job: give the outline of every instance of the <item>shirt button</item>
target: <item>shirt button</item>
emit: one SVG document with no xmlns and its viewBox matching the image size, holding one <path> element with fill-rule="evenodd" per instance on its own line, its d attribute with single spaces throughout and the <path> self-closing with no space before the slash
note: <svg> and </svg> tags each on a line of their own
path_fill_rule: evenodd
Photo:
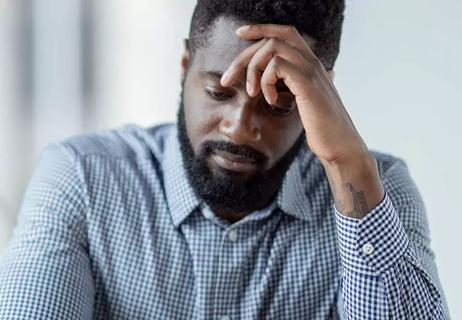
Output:
<svg viewBox="0 0 462 320">
<path fill-rule="evenodd" d="M 362 250 L 365 254 L 369 255 L 373 253 L 374 249 L 373 245 L 371 243 L 367 243 L 362 246 Z"/>
<path fill-rule="evenodd" d="M 221 317 L 220 320 L 231 320 L 231 317 L 227 315 L 225 315 Z"/>
<path fill-rule="evenodd" d="M 212 219 L 213 217 L 213 213 L 209 210 L 205 209 L 203 212 L 204 217 L 208 219 Z"/>
<path fill-rule="evenodd" d="M 236 230 L 231 230 L 228 235 L 229 239 L 234 242 L 238 239 L 238 235 Z"/>
</svg>

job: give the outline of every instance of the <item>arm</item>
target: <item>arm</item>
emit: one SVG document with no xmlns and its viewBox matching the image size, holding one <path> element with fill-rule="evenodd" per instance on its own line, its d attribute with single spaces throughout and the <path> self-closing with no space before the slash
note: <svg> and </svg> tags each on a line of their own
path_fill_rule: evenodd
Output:
<svg viewBox="0 0 462 320">
<path fill-rule="evenodd" d="M 341 213 L 336 202 L 335 211 L 342 264 L 343 268 L 340 295 L 340 313 L 347 319 L 449 319 L 447 307 L 439 281 L 433 253 L 430 247 L 429 233 L 424 204 L 419 192 L 409 173 L 406 165 L 402 160 L 398 160 L 384 173 L 382 179 L 385 192 L 382 201 L 361 218 L 355 218 Z"/>
<path fill-rule="evenodd" d="M 38 166 L 25 193 L 13 238 L 0 262 L 0 319 L 91 319 L 93 310 L 94 287 L 89 260 L 86 249 L 86 238 L 83 218 L 87 205 L 85 189 L 82 183 L 76 154 L 64 145 L 52 144 L 43 152 Z"/>
<path fill-rule="evenodd" d="M 437 290 L 436 280 L 431 278 L 430 274 L 434 268 L 426 238 L 429 234 L 425 230 L 423 205 L 410 179 L 403 179 L 407 173 L 397 165 L 389 174 L 396 172 L 393 178 L 388 179 L 388 186 L 383 185 L 377 170 L 376 163 L 350 117 L 333 83 L 334 71 L 327 69 L 315 55 L 310 46 L 309 39 L 304 38 L 294 26 L 267 24 L 241 26 L 235 33 L 244 40 L 259 40 L 245 49 L 235 58 L 221 79 L 221 84 L 226 87 L 232 85 L 242 74 L 246 74 L 248 95 L 252 97 L 257 95 L 261 90 L 269 105 L 278 101 L 277 82 L 282 80 L 294 96 L 300 119 L 305 131 L 309 148 L 322 162 L 335 200 L 336 212 L 343 262 L 345 269 L 342 292 L 345 299 L 344 305 L 348 319 L 376 319 L 407 316 L 411 319 L 432 316 L 437 319 L 444 319 L 444 314 L 441 290 Z M 390 200 L 384 191 L 398 190 Z M 398 217 L 409 220 L 406 225 Z M 409 228 L 408 236 L 403 225 Z M 413 214 L 416 220 L 412 221 Z"/>
</svg>

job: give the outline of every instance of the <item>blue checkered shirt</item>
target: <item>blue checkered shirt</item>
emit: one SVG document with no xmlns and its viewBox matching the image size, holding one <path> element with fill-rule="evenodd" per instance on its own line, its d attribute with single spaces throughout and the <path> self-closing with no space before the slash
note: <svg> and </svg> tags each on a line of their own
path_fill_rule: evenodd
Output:
<svg viewBox="0 0 462 320">
<path fill-rule="evenodd" d="M 219 218 L 195 196 L 185 174 L 174 123 L 147 128 L 131 125 L 74 137 L 48 145 L 43 152 L 23 199 L 13 237 L 1 260 L 0 279 L 0 319 L 337 319 L 449 319 L 447 307 L 440 285 L 431 248 L 424 204 L 403 160 L 389 155 L 373 151 L 386 192 L 383 201 L 360 220 L 346 217 L 337 211 L 322 164 L 307 148 L 301 151 L 287 173 L 276 200 L 266 208 L 232 224 Z"/>
</svg>

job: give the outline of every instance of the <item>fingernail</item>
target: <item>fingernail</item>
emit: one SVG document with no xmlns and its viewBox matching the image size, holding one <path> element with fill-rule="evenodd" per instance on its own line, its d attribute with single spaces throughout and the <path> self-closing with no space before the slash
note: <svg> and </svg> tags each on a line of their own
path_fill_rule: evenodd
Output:
<svg viewBox="0 0 462 320">
<path fill-rule="evenodd" d="M 242 26 L 237 29 L 236 32 L 241 32 L 246 31 L 251 27 L 248 25 L 244 25 L 246 26 Z"/>
<path fill-rule="evenodd" d="M 225 73 L 224 72 L 220 80 L 221 84 L 222 83 L 226 82 L 226 79 L 227 81 L 229 74 L 227 70 Z"/>
<path fill-rule="evenodd" d="M 246 81 L 246 89 L 249 95 L 253 94 L 252 93 L 251 83 L 248 81 Z"/>
</svg>

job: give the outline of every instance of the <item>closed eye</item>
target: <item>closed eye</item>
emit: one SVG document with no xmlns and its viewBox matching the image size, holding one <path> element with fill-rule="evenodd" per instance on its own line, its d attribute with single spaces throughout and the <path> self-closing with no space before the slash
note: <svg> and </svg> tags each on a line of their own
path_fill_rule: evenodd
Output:
<svg viewBox="0 0 462 320">
<path fill-rule="evenodd" d="M 213 99 L 215 100 L 222 101 L 232 98 L 232 95 L 226 92 L 214 90 L 209 89 L 205 89 L 204 92 Z"/>
<path fill-rule="evenodd" d="M 280 95 L 277 102 L 275 105 L 264 104 L 264 108 L 271 114 L 277 116 L 286 116 L 292 113 L 296 109 L 296 104 L 294 99 L 288 99 L 281 94 Z M 218 90 L 214 90 L 207 88 L 203 90 L 208 96 L 214 100 L 219 101 L 224 101 L 232 98 L 234 96 L 227 92 Z"/>
<path fill-rule="evenodd" d="M 296 102 L 292 94 L 288 95 L 283 93 L 279 93 L 278 99 L 275 105 L 273 105 L 265 104 L 265 107 L 271 114 L 279 116 L 286 116 L 292 113 L 296 108 Z"/>
<path fill-rule="evenodd" d="M 274 115 L 279 116 L 286 116 L 292 113 L 295 109 L 294 107 L 278 107 L 280 106 L 266 104 L 265 107 L 268 112 Z"/>
</svg>

